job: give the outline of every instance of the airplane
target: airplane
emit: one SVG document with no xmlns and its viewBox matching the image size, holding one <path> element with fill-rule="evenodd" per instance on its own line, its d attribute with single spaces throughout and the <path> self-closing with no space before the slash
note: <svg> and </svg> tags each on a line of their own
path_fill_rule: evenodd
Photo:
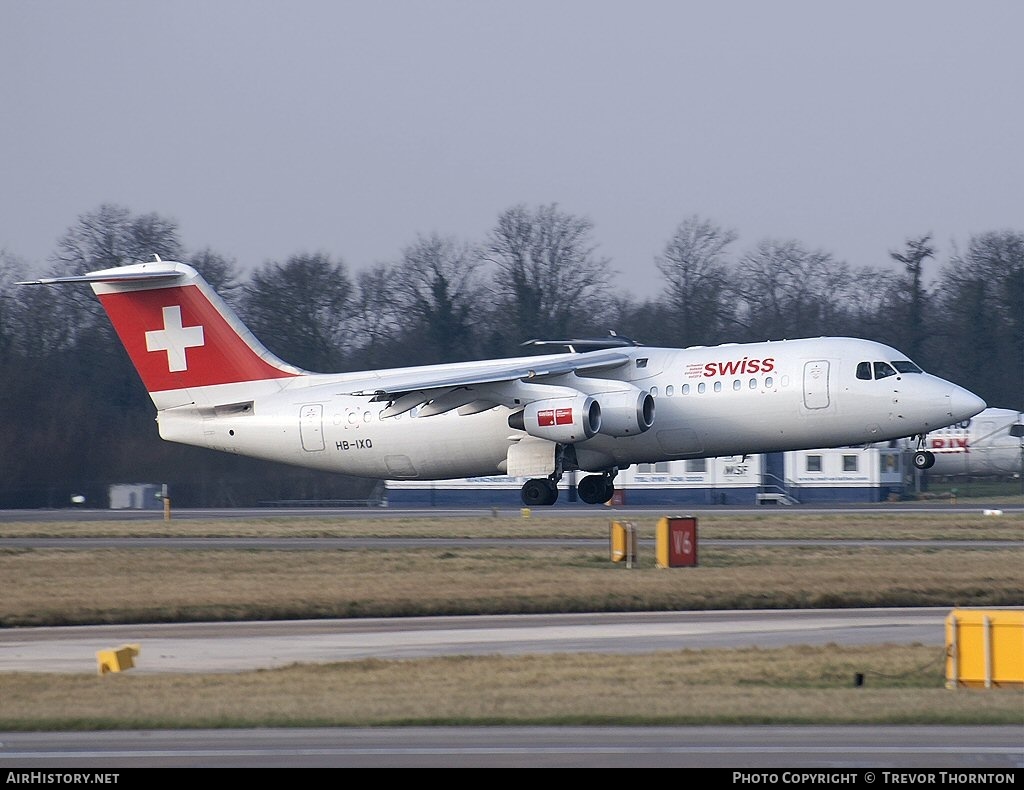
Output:
<svg viewBox="0 0 1024 790">
<path fill-rule="evenodd" d="M 973 417 L 929 433 L 924 445 L 934 457 L 934 464 L 928 468 L 929 474 L 947 476 L 965 475 L 976 476 L 1020 476 L 1024 462 L 1024 413 L 1015 410 L 1000 408 L 987 408 Z M 887 445 L 906 449 L 913 449 L 905 439 Z"/>
<path fill-rule="evenodd" d="M 987 407 L 984 400 L 966 389 L 927 373 L 892 347 L 859 338 L 823 337 L 684 348 L 647 347 L 615 335 L 603 340 L 528 341 L 534 346 L 555 345 L 567 351 L 509 358 L 333 374 L 311 373 L 283 361 L 267 350 L 193 266 L 155 259 L 73 276 L 29 280 L 22 285 L 89 284 L 109 317 L 155 406 L 159 436 L 164 440 L 364 478 L 437 480 L 494 475 L 523 476 L 521 499 L 526 506 L 552 506 L 558 498 L 557 483 L 566 471 L 587 473 L 577 481 L 577 498 L 590 505 L 611 500 L 616 473 L 630 464 L 870 443 L 923 435 L 971 418 Z M 922 450 L 925 465 L 934 453 Z"/>
</svg>

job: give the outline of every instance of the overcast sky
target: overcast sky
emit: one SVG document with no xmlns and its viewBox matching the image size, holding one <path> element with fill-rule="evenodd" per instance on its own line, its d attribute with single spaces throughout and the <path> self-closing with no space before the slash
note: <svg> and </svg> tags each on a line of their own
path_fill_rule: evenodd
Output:
<svg viewBox="0 0 1024 790">
<path fill-rule="evenodd" d="M 932 232 L 942 261 L 976 232 L 1024 228 L 1024 3 L 1019 0 L 806 0 L 372 0 L 89 0 L 0 0 L 0 248 L 42 269 L 64 230 L 105 202 L 174 219 L 191 251 L 208 246 L 247 268 L 302 252 L 326 252 L 355 271 L 377 261 L 394 261 L 419 234 L 438 233 L 481 242 L 503 209 L 550 204 L 593 221 L 598 253 L 611 259 L 621 289 L 635 296 L 654 295 L 660 283 L 654 261 L 680 221 L 694 213 L 738 232 L 738 253 L 766 238 L 795 239 L 856 266 L 890 266 L 889 251 Z"/>
</svg>

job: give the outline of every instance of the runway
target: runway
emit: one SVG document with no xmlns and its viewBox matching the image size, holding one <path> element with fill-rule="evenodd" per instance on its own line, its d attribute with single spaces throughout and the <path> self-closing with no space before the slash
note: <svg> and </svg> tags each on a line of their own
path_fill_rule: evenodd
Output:
<svg viewBox="0 0 1024 790">
<path fill-rule="evenodd" d="M 1024 731 L 1019 727 L 830 726 L 826 727 L 715 727 L 527 727 L 351 728 L 45 733 L 0 733 L 0 770 L 68 769 L 325 767 L 650 768 L 726 768 L 732 770 L 852 770 L 862 781 L 865 770 L 1021 771 L 1024 767 Z M 95 651 L 123 642 L 137 642 L 141 648 L 132 673 L 233 672 L 302 663 L 322 663 L 372 657 L 388 658 L 553 652 L 647 652 L 666 649 L 836 643 L 843 645 L 918 642 L 939 647 L 944 644 L 944 608 L 488 616 L 230 623 L 156 624 L 62 628 L 31 628 L 0 631 L 0 671 L 96 672 Z"/>
<path fill-rule="evenodd" d="M 141 651 L 132 670 L 135 674 L 234 672 L 278 667 L 296 663 L 321 663 L 369 658 L 400 659 L 458 655 L 513 655 L 566 652 L 646 653 L 661 650 L 756 647 L 771 648 L 795 644 L 818 645 L 908 644 L 945 645 L 944 622 L 950 610 L 943 608 L 657 612 L 347 619 L 263 622 L 148 624 L 0 629 L 0 672 L 96 672 L 96 652 L 121 643 L 139 643 Z"/>
<path fill-rule="evenodd" d="M 750 505 L 746 506 L 694 505 L 660 507 L 561 506 L 533 508 L 531 512 L 539 516 L 556 516 L 560 518 L 622 518 L 690 514 L 718 515 L 737 514 L 776 514 L 780 513 L 846 515 L 926 513 L 979 513 L 996 510 L 1009 514 L 1024 512 L 1024 492 L 1016 502 L 986 507 L 970 501 L 953 504 L 946 500 L 897 503 L 843 503 L 792 506 Z M 518 517 L 523 509 L 510 508 L 374 507 L 353 506 L 349 507 L 322 507 L 172 508 L 171 517 L 175 520 L 315 517 L 320 518 L 445 518 Z M 161 510 L 77 508 L 0 510 L 0 522 L 95 521 L 160 521 L 164 516 Z"/>
<path fill-rule="evenodd" d="M 946 784 L 940 771 L 955 772 L 956 784 L 1011 784 L 1021 776 L 1024 754 L 1019 727 L 862 727 L 715 727 L 470 727 L 348 728 L 37 733 L 0 733 L 0 776 L 45 769 L 114 771 L 138 768 L 455 768 L 724 769 L 720 775 L 700 774 L 735 786 L 734 771 L 761 773 L 761 784 L 892 784 L 899 783 Z"/>
<path fill-rule="evenodd" d="M 712 768 L 778 772 L 777 783 L 786 770 L 854 771 L 859 783 L 867 771 L 918 772 L 999 772 L 1013 780 L 1024 768 L 1024 730 L 1019 727 L 803 727 L 522 727 L 358 728 L 36 733 L 0 733 L 0 772 L 52 769 L 130 770 L 135 768 L 460 767 Z M 234 672 L 303 663 L 322 663 L 376 657 L 393 659 L 437 656 L 571 652 L 631 653 L 690 648 L 840 644 L 918 643 L 943 647 L 946 608 L 611 613 L 172 624 L 0 629 L 0 672 L 34 671 L 96 674 L 96 651 L 126 642 L 141 645 L 132 673 Z M 98 548 L 99 544 L 189 548 L 192 538 L 72 538 L 61 548 Z M 301 551 L 369 538 L 259 538 L 260 547 Z M 21 538 L 0 541 L 4 547 L 49 546 L 64 539 Z M 194 511 L 175 518 L 245 517 L 241 511 Z M 203 548 L 222 541 L 229 548 L 243 547 L 249 538 L 195 539 Z M 65 517 L 51 512 L 39 520 L 93 520 L 86 510 Z M 414 515 L 370 508 L 361 516 Z M 261 509 L 250 515 L 287 517 L 294 514 Z M 348 508 L 334 514 L 344 517 L 360 515 Z M 135 511 L 124 518 L 155 518 Z M 110 518 L 111 511 L 97 511 L 97 518 Z M 433 546 L 446 539 L 425 539 Z"/>
</svg>

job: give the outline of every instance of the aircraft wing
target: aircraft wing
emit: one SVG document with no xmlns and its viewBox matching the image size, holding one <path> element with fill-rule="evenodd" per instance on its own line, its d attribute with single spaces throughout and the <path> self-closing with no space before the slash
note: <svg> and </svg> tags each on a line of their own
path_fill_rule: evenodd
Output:
<svg viewBox="0 0 1024 790">
<path fill-rule="evenodd" d="M 346 383 L 346 393 L 356 395 L 373 395 L 375 400 L 388 400 L 412 391 L 509 382 L 517 380 L 534 381 L 547 377 L 575 372 L 592 372 L 611 369 L 627 364 L 632 357 L 619 351 L 609 352 L 588 352 L 572 355 L 560 355 L 554 358 L 540 357 L 534 362 L 520 358 L 510 360 L 505 364 L 494 360 L 478 363 L 460 363 L 445 370 L 407 369 L 380 372 Z"/>
<path fill-rule="evenodd" d="M 630 363 L 633 356 L 618 350 L 603 350 L 573 354 L 538 357 L 534 360 L 521 358 L 471 363 L 432 368 L 416 368 L 382 371 L 342 382 L 345 392 L 352 395 L 371 396 L 373 401 L 389 403 L 388 414 L 401 413 L 421 404 L 434 405 L 430 414 L 474 404 L 473 412 L 509 401 L 521 394 L 520 382 L 542 384 L 549 378 L 572 373 L 590 373 L 618 368 Z"/>
</svg>

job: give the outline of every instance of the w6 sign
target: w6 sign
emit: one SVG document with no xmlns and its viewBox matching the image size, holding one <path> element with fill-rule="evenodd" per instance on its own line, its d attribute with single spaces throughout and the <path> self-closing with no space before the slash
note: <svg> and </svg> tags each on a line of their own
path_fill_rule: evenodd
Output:
<svg viewBox="0 0 1024 790">
<path fill-rule="evenodd" d="M 656 530 L 656 565 L 661 568 L 697 566 L 697 519 L 693 517 L 663 517 L 659 520 Z"/>
</svg>

